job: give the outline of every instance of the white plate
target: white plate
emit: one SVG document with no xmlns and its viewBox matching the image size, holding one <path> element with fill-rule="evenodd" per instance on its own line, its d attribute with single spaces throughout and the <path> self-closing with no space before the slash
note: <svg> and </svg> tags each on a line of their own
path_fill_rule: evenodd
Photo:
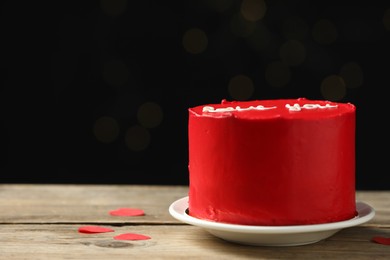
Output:
<svg viewBox="0 0 390 260">
<path fill-rule="evenodd" d="M 224 240 L 241 244 L 259 246 L 292 246 L 310 244 L 323 240 L 333 235 L 341 229 L 359 225 L 372 219 L 375 215 L 375 210 L 370 206 L 362 202 L 356 202 L 358 215 L 350 220 L 321 224 L 307 225 L 273 226 L 261 226 L 239 225 L 215 222 L 199 219 L 191 216 L 186 213 L 188 206 L 188 196 L 171 203 L 169 209 L 169 213 L 176 219 L 185 223 L 203 228 L 211 234 Z"/>
</svg>

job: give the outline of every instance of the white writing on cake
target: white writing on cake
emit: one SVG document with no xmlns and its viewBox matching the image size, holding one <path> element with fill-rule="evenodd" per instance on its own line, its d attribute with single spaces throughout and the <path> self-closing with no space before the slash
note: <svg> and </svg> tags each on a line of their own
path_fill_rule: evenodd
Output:
<svg viewBox="0 0 390 260">
<path fill-rule="evenodd" d="M 315 109 L 320 108 L 318 109 L 333 108 L 337 108 L 337 105 L 332 105 L 328 104 L 324 105 L 314 104 L 305 104 L 302 106 L 298 105 L 300 104 L 295 103 L 292 107 L 290 104 L 286 104 L 285 107 L 291 111 L 301 111 L 302 109 L 306 109 L 310 110 L 311 109 Z"/>
<path fill-rule="evenodd" d="M 259 106 L 251 106 L 244 108 L 239 107 L 241 106 L 231 107 L 219 108 L 215 108 L 211 106 L 204 106 L 202 110 L 202 112 L 207 112 L 211 113 L 220 112 L 244 111 L 255 110 L 261 111 L 274 109 L 278 108 L 275 106 L 269 107 L 265 107 L 261 105 L 257 105 Z M 325 104 L 326 105 L 314 104 L 308 104 L 300 105 L 296 103 L 294 105 L 286 104 L 285 107 L 286 108 L 290 111 L 300 111 L 303 109 L 311 110 L 314 109 L 322 109 L 337 108 L 337 105 Z"/>
<path fill-rule="evenodd" d="M 204 106 L 202 112 L 225 112 L 238 111 L 257 110 L 263 110 L 274 109 L 277 107 L 265 107 L 261 105 L 258 106 L 254 107 L 255 106 L 251 106 L 246 108 L 242 108 L 239 106 L 234 107 L 236 108 L 231 107 L 221 108 L 215 108 L 211 106 Z"/>
</svg>

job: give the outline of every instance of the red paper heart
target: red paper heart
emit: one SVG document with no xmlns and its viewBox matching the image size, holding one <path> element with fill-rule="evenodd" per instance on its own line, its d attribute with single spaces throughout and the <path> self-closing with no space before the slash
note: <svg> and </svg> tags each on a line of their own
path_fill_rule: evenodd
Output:
<svg viewBox="0 0 390 260">
<path fill-rule="evenodd" d="M 152 238 L 150 237 L 145 235 L 132 233 L 123 233 L 125 234 L 121 234 L 114 237 L 114 239 L 119 240 L 147 240 Z"/>
<path fill-rule="evenodd" d="M 79 227 L 78 231 L 81 233 L 89 233 L 87 234 L 95 233 L 99 233 L 114 232 L 114 230 L 110 228 L 103 227 L 97 226 L 81 226 L 83 227 Z"/>
<path fill-rule="evenodd" d="M 142 209 L 132 208 L 117 208 L 119 209 L 109 211 L 111 212 L 108 213 L 113 216 L 140 216 L 145 215 L 144 211 Z"/>
<path fill-rule="evenodd" d="M 373 237 L 372 240 L 374 242 L 385 245 L 390 245 L 390 237 L 389 237 L 375 236 L 377 237 Z"/>
</svg>

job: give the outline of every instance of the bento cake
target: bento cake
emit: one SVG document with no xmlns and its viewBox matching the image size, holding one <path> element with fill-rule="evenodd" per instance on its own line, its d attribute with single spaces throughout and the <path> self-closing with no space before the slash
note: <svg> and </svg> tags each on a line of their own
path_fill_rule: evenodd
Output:
<svg viewBox="0 0 390 260">
<path fill-rule="evenodd" d="M 223 101 L 219 104 L 209 104 L 188 108 L 189 180 L 189 215 L 200 219 L 217 222 L 243 225 L 270 226 L 303 225 L 336 222 L 350 219 L 356 216 L 355 189 L 355 106 L 350 103 L 333 102 L 325 100 L 311 100 L 305 98 L 285 99 L 242 101 Z"/>
</svg>

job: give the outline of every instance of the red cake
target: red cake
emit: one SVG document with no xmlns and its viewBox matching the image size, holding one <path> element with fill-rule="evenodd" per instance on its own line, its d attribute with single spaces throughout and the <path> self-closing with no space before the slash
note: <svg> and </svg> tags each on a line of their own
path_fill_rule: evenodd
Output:
<svg viewBox="0 0 390 260">
<path fill-rule="evenodd" d="M 309 100 L 305 98 L 293 99 L 261 100 L 240 102 L 223 100 L 220 104 L 201 105 L 189 109 L 188 133 L 189 143 L 189 215 L 204 220 L 233 224 L 264 226 L 306 225 L 336 222 L 350 219 L 356 217 L 355 192 L 355 107 L 352 103 L 340 103 L 321 100 Z"/>
</svg>

